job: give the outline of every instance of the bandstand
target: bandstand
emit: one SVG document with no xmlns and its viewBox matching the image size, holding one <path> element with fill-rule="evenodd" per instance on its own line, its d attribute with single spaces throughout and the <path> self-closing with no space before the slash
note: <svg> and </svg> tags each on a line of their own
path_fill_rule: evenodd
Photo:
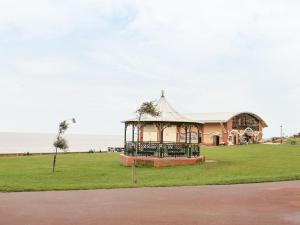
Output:
<svg viewBox="0 0 300 225">
<path fill-rule="evenodd" d="M 134 159 L 139 162 L 139 163 L 156 167 L 178 165 L 189 165 L 204 161 L 204 156 L 200 154 L 201 130 L 201 123 L 189 119 L 177 112 L 167 101 L 163 92 L 156 104 L 156 108 L 159 113 L 159 116 L 155 117 L 145 114 L 139 119 L 135 118 L 124 121 L 125 126 L 124 131 L 124 154 L 121 155 L 121 163 L 128 166 L 132 165 Z M 132 133 L 129 141 L 128 139 L 128 131 Z"/>
</svg>

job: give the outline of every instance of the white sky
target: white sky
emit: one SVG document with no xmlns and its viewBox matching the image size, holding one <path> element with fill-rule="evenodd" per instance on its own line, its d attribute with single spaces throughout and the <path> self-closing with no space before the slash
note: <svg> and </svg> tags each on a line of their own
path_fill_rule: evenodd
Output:
<svg viewBox="0 0 300 225">
<path fill-rule="evenodd" d="M 142 101 L 159 99 L 161 89 L 165 89 L 168 100 L 179 112 L 252 111 L 265 119 L 269 126 L 265 131 L 267 137 L 280 134 L 280 123 L 284 126 L 286 134 L 300 133 L 300 0 L 225 0 L 197 1 L 153 0 L 149 1 L 133 0 L 116 1 L 86 0 L 0 0 L 0 131 L 33 132 L 55 132 L 58 122 L 66 118 L 75 117 L 79 122 L 69 130 L 73 133 L 106 134 L 123 134 L 123 125 L 119 122 L 131 116 Z"/>
</svg>

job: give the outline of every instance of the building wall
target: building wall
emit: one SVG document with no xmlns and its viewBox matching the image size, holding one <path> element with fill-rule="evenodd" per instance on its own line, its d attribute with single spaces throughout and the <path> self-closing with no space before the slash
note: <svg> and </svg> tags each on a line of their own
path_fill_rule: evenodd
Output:
<svg viewBox="0 0 300 225">
<path fill-rule="evenodd" d="M 143 126 L 143 141 L 147 141 L 145 142 L 151 141 L 156 142 L 158 141 L 157 128 L 155 125 L 147 125 Z"/>
<path fill-rule="evenodd" d="M 163 141 L 166 142 L 176 142 L 177 131 L 177 127 L 175 124 L 174 126 L 168 127 L 164 129 L 163 136 Z"/>
<path fill-rule="evenodd" d="M 151 141 L 155 142 L 159 142 L 160 140 L 160 134 L 158 128 L 154 125 L 148 125 L 148 124 L 143 126 L 143 129 L 141 129 L 141 136 L 143 137 L 142 141 L 147 142 Z M 166 142 L 176 142 L 177 132 L 177 127 L 178 126 L 174 125 L 164 129 L 163 136 L 163 141 Z"/>
<path fill-rule="evenodd" d="M 219 123 L 207 123 L 203 125 L 203 144 L 206 145 L 213 145 L 213 138 L 214 134 L 219 134 L 219 139 L 221 145 L 222 143 L 231 145 L 235 143 L 236 144 L 238 144 L 242 138 L 244 133 L 244 129 L 239 130 L 233 129 L 233 120 L 231 119 L 226 122 L 227 123 L 222 123 L 222 125 Z M 263 130 L 263 126 L 262 121 L 259 121 L 258 128 L 258 130 L 254 130 L 253 135 L 251 139 L 253 142 L 257 143 L 262 141 Z"/>
<path fill-rule="evenodd" d="M 192 126 L 191 129 L 192 136 L 191 139 L 191 143 L 198 143 L 198 128 L 196 126 Z M 185 127 L 183 126 L 182 125 L 179 129 L 179 135 L 178 142 L 184 143 L 185 141 Z M 202 130 L 200 126 L 199 134 L 200 132 L 200 136 L 201 136 Z M 188 133 L 187 142 L 189 142 L 189 135 Z M 189 133 L 189 128 L 188 131 Z"/>
<path fill-rule="evenodd" d="M 231 144 L 238 143 L 241 137 L 243 130 L 232 130 L 232 120 L 230 120 L 226 123 L 222 123 L 222 125 L 219 123 L 209 123 L 203 124 L 200 128 L 199 132 L 202 140 L 202 145 L 214 145 L 213 136 L 218 135 L 220 144 Z M 182 126 L 173 125 L 164 129 L 164 142 L 180 142 L 185 143 L 185 128 L 186 127 Z M 158 129 L 155 125 L 145 125 L 141 131 L 141 141 L 148 142 L 148 141 L 159 142 L 160 140 L 160 135 Z M 262 137 L 262 133 L 263 127 L 261 120 L 259 123 L 259 131 L 255 131 L 255 137 L 252 139 L 256 142 L 260 142 Z M 191 130 L 192 135 L 191 142 L 194 143 L 198 143 L 198 129 L 196 126 L 192 126 Z M 186 141 L 189 142 L 189 133 Z M 228 141 L 230 135 L 231 142 Z"/>
<path fill-rule="evenodd" d="M 222 123 L 222 128 L 221 126 L 222 130 L 222 136 L 221 134 L 222 139 L 220 139 L 222 143 L 227 144 L 228 140 L 228 132 L 227 123 Z"/>
<path fill-rule="evenodd" d="M 203 135 L 203 139 L 202 143 L 205 145 L 213 145 L 213 135 L 215 134 L 219 134 L 220 140 L 221 143 L 223 139 L 222 139 L 224 135 L 223 132 L 222 125 L 221 127 L 220 123 L 208 123 L 203 125 L 203 130 L 204 134 Z"/>
<path fill-rule="evenodd" d="M 184 143 L 185 141 L 185 130 L 184 126 L 182 126 L 172 125 L 172 126 L 165 128 L 163 134 L 163 141 L 166 142 L 180 142 Z M 140 140 L 146 142 L 152 141 L 155 142 L 159 142 L 160 140 L 160 134 L 158 128 L 154 125 L 149 125 L 147 124 L 142 127 L 140 135 Z M 191 143 L 198 143 L 198 130 L 196 126 L 192 126 L 191 129 L 192 136 L 191 141 Z M 201 136 L 201 133 L 202 129 L 200 128 L 199 132 Z M 187 141 L 189 142 L 189 137 L 188 135 Z"/>
</svg>

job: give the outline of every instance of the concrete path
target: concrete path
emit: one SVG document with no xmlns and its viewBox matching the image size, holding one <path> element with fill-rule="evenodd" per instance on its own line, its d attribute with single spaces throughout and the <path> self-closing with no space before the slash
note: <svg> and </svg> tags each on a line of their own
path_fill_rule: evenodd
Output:
<svg viewBox="0 0 300 225">
<path fill-rule="evenodd" d="M 280 225 L 287 224 L 300 225 L 300 181 L 234 185 L 180 187 L 170 188 L 150 188 L 128 189 L 75 191 L 40 192 L 14 193 L 0 193 L 0 225 L 123 225 L 195 225 L 199 224 L 212 225 Z"/>
</svg>

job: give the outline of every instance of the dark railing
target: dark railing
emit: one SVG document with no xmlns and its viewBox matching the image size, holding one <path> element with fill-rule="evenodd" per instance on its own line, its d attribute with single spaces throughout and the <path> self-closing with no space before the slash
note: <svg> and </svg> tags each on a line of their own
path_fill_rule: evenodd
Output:
<svg viewBox="0 0 300 225">
<path fill-rule="evenodd" d="M 162 143 L 154 142 L 126 142 L 124 149 L 124 151 L 125 155 L 153 157 L 161 157 L 159 158 L 168 157 L 195 157 L 200 155 L 200 149 L 199 144 L 189 143 L 184 143 L 166 142 Z"/>
</svg>

